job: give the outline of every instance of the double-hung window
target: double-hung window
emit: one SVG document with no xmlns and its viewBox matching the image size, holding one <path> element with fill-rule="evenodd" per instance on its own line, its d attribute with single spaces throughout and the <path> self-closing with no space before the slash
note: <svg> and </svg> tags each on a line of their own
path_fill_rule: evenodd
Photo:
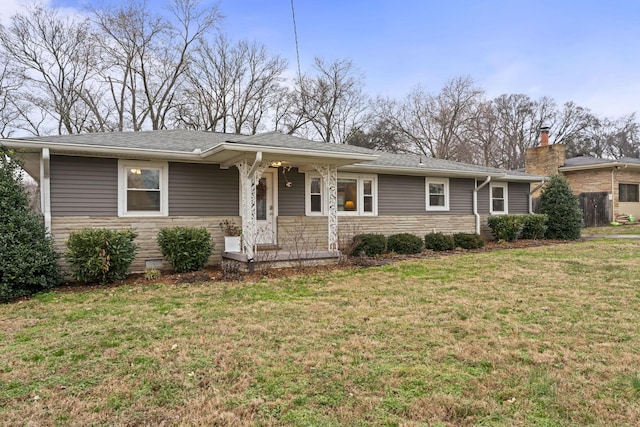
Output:
<svg viewBox="0 0 640 427">
<path fill-rule="evenodd" d="M 492 183 L 490 187 L 490 214 L 508 214 L 508 183 Z"/>
<path fill-rule="evenodd" d="M 625 184 L 621 183 L 619 186 L 619 202 L 640 202 L 639 185 L 637 184 Z"/>
<path fill-rule="evenodd" d="M 168 212 L 168 167 L 166 162 L 120 161 L 119 166 L 119 199 L 118 208 L 120 216 L 166 216 Z"/>
<path fill-rule="evenodd" d="M 337 193 L 337 210 L 340 215 L 377 215 L 377 177 L 372 175 L 338 174 L 336 191 Z M 328 197 L 323 179 L 319 176 L 314 174 L 307 174 L 306 179 L 306 215 L 326 215 L 328 208 L 327 203 Z"/>
<path fill-rule="evenodd" d="M 435 178 L 427 177 L 425 181 L 426 191 L 426 210 L 441 211 L 449 211 L 449 178 Z"/>
</svg>

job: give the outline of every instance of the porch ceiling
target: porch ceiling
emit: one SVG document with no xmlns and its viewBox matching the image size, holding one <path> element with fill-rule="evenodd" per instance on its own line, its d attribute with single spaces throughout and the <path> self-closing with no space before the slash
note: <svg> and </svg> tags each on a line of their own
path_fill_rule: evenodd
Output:
<svg viewBox="0 0 640 427">
<path fill-rule="evenodd" d="M 341 166 L 364 162 L 373 161 L 377 159 L 378 155 L 373 154 L 355 153 L 349 153 L 325 150 L 315 150 L 272 147 L 243 144 L 221 144 L 211 149 L 203 152 L 200 155 L 203 160 L 214 163 L 218 163 L 226 167 L 228 167 L 242 160 L 253 160 L 258 152 L 262 152 L 262 162 L 272 162 L 282 166 L 294 166 L 299 167 L 314 164 L 323 163 Z"/>
</svg>

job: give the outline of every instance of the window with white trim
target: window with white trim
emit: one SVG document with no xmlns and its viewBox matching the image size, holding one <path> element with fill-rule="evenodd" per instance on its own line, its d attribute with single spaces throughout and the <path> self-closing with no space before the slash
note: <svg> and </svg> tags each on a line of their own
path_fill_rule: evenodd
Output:
<svg viewBox="0 0 640 427">
<path fill-rule="evenodd" d="M 119 197 L 118 208 L 119 216 L 168 216 L 168 164 L 164 162 L 149 162 L 121 160 L 119 164 L 118 173 L 119 182 L 118 189 Z"/>
<path fill-rule="evenodd" d="M 443 211 L 449 211 L 449 178 L 434 178 L 428 177 L 425 179 L 426 195 L 426 210 Z"/>
<path fill-rule="evenodd" d="M 640 202 L 639 184 L 633 184 L 619 183 L 619 202 Z"/>
<path fill-rule="evenodd" d="M 490 213 L 495 214 L 508 214 L 508 183 L 492 183 L 490 187 Z"/>
<path fill-rule="evenodd" d="M 339 215 L 377 215 L 377 176 L 373 175 L 338 174 L 337 183 L 337 210 Z M 309 172 L 306 176 L 306 189 L 305 194 L 306 204 L 306 215 L 327 215 L 327 209 L 325 201 L 327 198 L 324 182 L 320 176 Z"/>
</svg>

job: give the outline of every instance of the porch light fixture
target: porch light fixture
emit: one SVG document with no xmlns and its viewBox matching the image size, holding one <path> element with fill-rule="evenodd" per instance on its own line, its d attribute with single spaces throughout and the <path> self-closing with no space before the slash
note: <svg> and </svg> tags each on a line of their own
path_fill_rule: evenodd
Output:
<svg viewBox="0 0 640 427">
<path fill-rule="evenodd" d="M 355 210 L 355 202 L 352 200 L 346 200 L 344 206 L 345 210 Z"/>
<path fill-rule="evenodd" d="M 280 161 L 272 161 L 270 165 L 271 167 L 275 167 L 277 168 L 281 166 L 282 166 L 282 162 Z"/>
</svg>

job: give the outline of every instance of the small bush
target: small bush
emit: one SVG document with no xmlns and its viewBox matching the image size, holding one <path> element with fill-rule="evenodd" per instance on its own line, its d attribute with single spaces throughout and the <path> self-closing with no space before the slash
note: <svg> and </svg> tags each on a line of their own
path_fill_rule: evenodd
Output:
<svg viewBox="0 0 640 427">
<path fill-rule="evenodd" d="M 195 271 L 203 269 L 214 247 L 209 231 L 203 227 L 199 228 L 191 227 L 175 227 L 171 228 L 163 228 L 158 232 L 157 241 L 160 247 L 162 255 L 171 263 L 175 271 L 181 273 Z"/>
<path fill-rule="evenodd" d="M 531 214 L 523 216 L 523 226 L 520 238 L 525 239 L 543 239 L 547 228 L 546 224 L 547 220 L 547 216 L 542 214 Z"/>
<path fill-rule="evenodd" d="M 416 254 L 422 252 L 424 244 L 422 240 L 419 237 L 409 233 L 402 233 L 389 236 L 387 239 L 387 250 L 399 254 Z"/>
<path fill-rule="evenodd" d="M 372 257 L 381 255 L 385 252 L 387 244 L 387 239 L 384 235 L 376 234 L 360 234 L 353 237 L 353 248 L 351 254 L 353 256 L 360 256 L 362 252 L 367 256 Z"/>
<path fill-rule="evenodd" d="M 109 283 L 126 278 L 130 267 L 135 257 L 138 247 L 133 241 L 138 234 L 131 229 L 113 230 L 103 228 L 97 229 L 86 228 L 72 233 L 67 241 L 67 250 L 65 257 L 71 266 L 71 273 L 74 279 L 86 282 L 98 282 L 102 284 Z"/>
<path fill-rule="evenodd" d="M 481 236 L 476 234 L 468 233 L 458 233 L 453 235 L 454 243 L 455 247 L 459 247 L 463 249 L 476 249 L 484 247 L 485 243 Z"/>
<path fill-rule="evenodd" d="M 431 233 L 426 235 L 424 239 L 425 243 L 425 248 L 436 251 L 446 251 L 455 249 L 455 245 L 453 236 L 449 235 L 445 235 L 442 233 Z"/>
<path fill-rule="evenodd" d="M 491 229 L 494 237 L 497 240 L 501 240 L 510 242 L 515 240 L 520 236 L 523 226 L 523 215 L 496 215 L 494 216 L 489 216 L 488 221 L 488 225 Z"/>
</svg>

